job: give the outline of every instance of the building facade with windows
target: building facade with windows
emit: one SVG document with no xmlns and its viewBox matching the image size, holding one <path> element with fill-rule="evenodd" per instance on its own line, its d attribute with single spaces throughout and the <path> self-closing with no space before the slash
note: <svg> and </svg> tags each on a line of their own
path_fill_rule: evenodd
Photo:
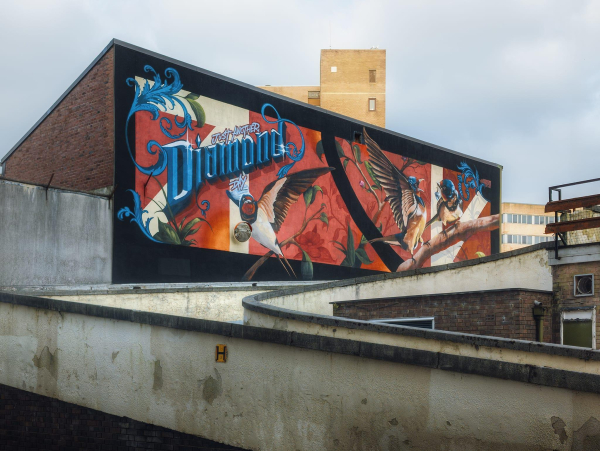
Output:
<svg viewBox="0 0 600 451">
<path fill-rule="evenodd" d="M 545 228 L 547 224 L 554 222 L 554 213 L 544 213 L 544 205 L 513 203 L 502 203 L 501 252 L 505 252 L 531 245 L 553 240 L 553 234 L 545 234 Z"/>
<path fill-rule="evenodd" d="M 313 105 L 381 127 L 385 127 L 386 77 L 386 50 L 376 49 L 360 50 L 322 49 L 320 59 L 320 86 L 259 86 L 263 89 Z"/>
</svg>

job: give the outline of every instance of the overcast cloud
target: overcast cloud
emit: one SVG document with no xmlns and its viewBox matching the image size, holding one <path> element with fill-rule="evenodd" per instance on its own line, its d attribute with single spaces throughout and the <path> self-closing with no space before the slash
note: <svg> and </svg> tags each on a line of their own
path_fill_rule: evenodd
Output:
<svg viewBox="0 0 600 451">
<path fill-rule="evenodd" d="M 57 0 L 5 2 L 0 20 L 0 94 L 5 106 L 0 111 L 0 155 L 4 155 L 55 101 L 113 37 L 251 84 L 294 85 L 319 83 L 319 50 L 330 46 L 334 48 L 369 48 L 374 45 L 387 50 L 387 128 L 392 130 L 503 165 L 503 201 L 545 204 L 549 185 L 600 177 L 600 1 L 471 0 L 409 1 L 213 1 L 107 1 Z"/>
</svg>

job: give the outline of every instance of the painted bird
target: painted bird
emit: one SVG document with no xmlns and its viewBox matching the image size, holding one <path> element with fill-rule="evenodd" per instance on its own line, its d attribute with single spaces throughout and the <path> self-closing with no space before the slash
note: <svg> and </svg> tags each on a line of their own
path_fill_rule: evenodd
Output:
<svg viewBox="0 0 600 451">
<path fill-rule="evenodd" d="M 229 198 L 239 207 L 241 219 L 252 226 L 252 237 L 260 244 L 274 253 L 279 258 L 284 260 L 290 269 L 294 272 L 281 249 L 276 235 L 285 219 L 290 208 L 307 189 L 311 187 L 317 178 L 334 170 L 334 168 L 328 167 L 303 170 L 280 178 L 267 185 L 258 201 L 249 193 L 247 178 L 243 186 L 231 191 L 226 191 Z"/>
<path fill-rule="evenodd" d="M 463 201 L 451 180 L 447 179 L 443 179 L 440 183 L 437 184 L 438 190 L 435 194 L 438 201 L 437 204 L 437 213 L 427 222 L 426 227 L 437 220 L 441 221 L 444 227 L 457 225 L 463 213 L 462 209 Z"/>
<path fill-rule="evenodd" d="M 375 141 L 363 130 L 371 164 L 376 177 L 386 193 L 386 199 L 389 203 L 395 220 L 400 232 L 396 234 L 368 241 L 373 242 L 383 241 L 393 245 L 399 245 L 413 255 L 419 242 L 423 243 L 422 236 L 427 220 L 427 210 L 424 202 L 419 193 L 424 191 L 418 187 L 424 179 L 417 180 L 414 176 L 407 177 L 388 159 Z"/>
</svg>

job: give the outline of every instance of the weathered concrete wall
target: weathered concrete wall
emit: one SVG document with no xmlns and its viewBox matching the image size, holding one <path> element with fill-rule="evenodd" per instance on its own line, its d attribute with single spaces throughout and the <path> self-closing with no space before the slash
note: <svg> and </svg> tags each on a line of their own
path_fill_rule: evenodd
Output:
<svg viewBox="0 0 600 451">
<path fill-rule="evenodd" d="M 347 280 L 289 291 L 276 298 L 264 299 L 263 303 L 292 310 L 323 315 L 333 315 L 333 308 L 330 302 L 390 297 L 449 293 L 514 288 L 519 288 L 552 291 L 552 273 L 548 261 L 548 253 L 545 247 L 539 245 L 528 249 L 524 249 L 459 263 L 397 273 Z"/>
<path fill-rule="evenodd" d="M 224 323 L 203 323 L 204 333 L 193 329 L 198 320 L 174 321 L 151 314 L 122 315 L 120 309 L 97 308 L 92 316 L 75 313 L 60 305 L 56 311 L 1 302 L 0 307 L 0 383 L 114 414 L 125 416 L 244 448 L 267 450 L 388 450 L 392 449 L 441 450 L 545 450 L 590 449 L 589 444 L 599 439 L 600 395 L 450 371 L 418 364 L 411 365 L 341 353 L 339 348 L 331 352 L 277 342 L 275 331 L 228 324 L 230 336 L 218 330 Z M 215 345 L 227 344 L 229 355 L 227 363 L 214 363 Z M 135 322 L 139 316 L 149 322 Z"/>
<path fill-rule="evenodd" d="M 112 211 L 106 198 L 54 189 L 46 190 L 42 187 L 0 180 L 0 286 L 45 284 L 49 285 L 79 283 L 105 283 L 111 281 L 112 252 Z"/>
</svg>

